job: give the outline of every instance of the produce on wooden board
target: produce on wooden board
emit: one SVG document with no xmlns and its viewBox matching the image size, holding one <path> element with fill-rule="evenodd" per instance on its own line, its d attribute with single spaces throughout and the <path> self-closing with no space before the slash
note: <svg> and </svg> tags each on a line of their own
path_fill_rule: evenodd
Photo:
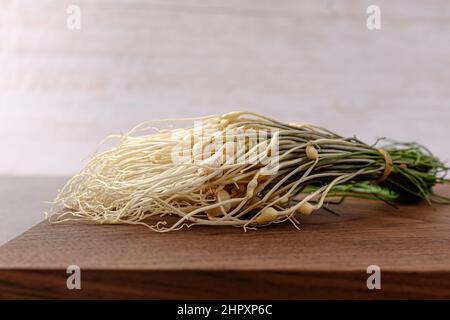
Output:
<svg viewBox="0 0 450 320">
<path fill-rule="evenodd" d="M 174 119 L 143 122 L 125 135 L 108 137 L 119 141 L 115 146 L 95 155 L 81 172 L 72 178 L 59 193 L 49 216 L 50 222 L 59 223 L 70 220 L 80 220 L 106 224 L 142 224 L 155 231 L 166 232 L 196 225 L 233 226 L 249 229 L 276 223 L 290 222 L 297 228 L 303 215 L 310 215 L 322 208 L 335 214 L 330 205 L 339 203 L 347 197 L 356 197 L 383 201 L 393 205 L 424 200 L 431 204 L 449 203 L 449 199 L 433 193 L 433 185 L 450 182 L 446 178 L 447 166 L 424 147 L 416 143 L 402 143 L 381 139 L 371 146 L 354 137 L 346 138 L 326 129 L 310 124 L 284 123 L 253 112 L 232 112 L 221 116 L 211 116 L 193 119 Z M 177 128 L 155 129 L 156 124 L 177 123 Z M 182 127 L 193 120 L 202 125 Z"/>
</svg>

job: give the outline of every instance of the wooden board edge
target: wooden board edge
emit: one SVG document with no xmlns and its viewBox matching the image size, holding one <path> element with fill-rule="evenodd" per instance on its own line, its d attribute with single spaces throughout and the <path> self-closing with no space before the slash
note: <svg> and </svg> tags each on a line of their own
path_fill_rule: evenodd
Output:
<svg viewBox="0 0 450 320">
<path fill-rule="evenodd" d="M 215 270 L 207 271 L 178 270 L 170 271 L 93 270 L 81 270 L 81 290 L 67 288 L 67 280 L 70 275 L 64 270 L 0 270 L 0 299 L 162 299 L 189 300 L 193 299 L 208 300 L 258 299 L 267 300 L 290 299 L 437 299 L 450 298 L 450 272 L 395 272 L 383 271 L 381 281 L 381 289 L 368 290 L 366 282 L 368 274 L 355 271 L 324 272 L 320 271 L 219 271 Z"/>
</svg>

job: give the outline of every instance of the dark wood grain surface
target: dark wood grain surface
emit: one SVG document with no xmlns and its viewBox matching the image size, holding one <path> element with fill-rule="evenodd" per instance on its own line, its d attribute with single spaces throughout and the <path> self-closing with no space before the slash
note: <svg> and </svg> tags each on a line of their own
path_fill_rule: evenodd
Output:
<svg viewBox="0 0 450 320">
<path fill-rule="evenodd" d="M 53 225 L 43 222 L 0 248 L 0 298 L 110 298 L 243 299 L 358 298 L 450 298 L 450 206 L 430 206 L 424 203 L 406 206 L 395 209 L 378 202 L 351 200 L 339 207 L 340 217 L 323 212 L 302 219 L 302 230 L 298 231 L 292 225 L 283 224 L 244 233 L 242 229 L 225 227 L 197 227 L 166 234 L 155 233 L 142 226 L 108 225 L 94 225 L 82 223 L 72 223 Z M 81 269 L 82 290 L 68 290 L 66 286 L 66 267 L 77 264 Z M 378 265 L 381 269 L 381 290 L 368 290 L 366 285 L 368 265 Z M 450 188 L 440 189 L 449 195 Z"/>
</svg>

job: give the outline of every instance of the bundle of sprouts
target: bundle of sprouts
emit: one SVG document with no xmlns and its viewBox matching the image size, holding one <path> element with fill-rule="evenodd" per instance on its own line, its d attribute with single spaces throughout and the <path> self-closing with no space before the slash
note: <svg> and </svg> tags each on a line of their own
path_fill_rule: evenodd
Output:
<svg viewBox="0 0 450 320">
<path fill-rule="evenodd" d="M 410 202 L 423 199 L 430 203 L 447 203 L 448 199 L 433 193 L 433 185 L 446 182 L 446 166 L 421 145 L 414 143 L 398 143 L 386 141 L 383 146 L 366 144 L 355 138 L 345 138 L 330 131 L 310 124 L 288 124 L 251 112 L 232 112 L 221 116 L 212 116 L 195 119 L 179 119 L 179 123 L 184 124 L 186 120 L 198 120 L 194 126 L 175 129 L 155 129 L 155 121 L 143 123 L 125 135 L 113 137 L 119 140 L 116 146 L 94 156 L 82 171 L 71 179 L 58 194 L 50 220 L 55 223 L 70 220 L 84 220 L 104 224 L 142 224 L 155 231 L 166 232 L 196 225 L 225 226 L 237 226 L 245 229 L 290 221 L 297 227 L 303 215 L 308 215 L 322 208 L 330 210 L 327 203 L 348 197 L 378 199 L 389 203 Z"/>
</svg>

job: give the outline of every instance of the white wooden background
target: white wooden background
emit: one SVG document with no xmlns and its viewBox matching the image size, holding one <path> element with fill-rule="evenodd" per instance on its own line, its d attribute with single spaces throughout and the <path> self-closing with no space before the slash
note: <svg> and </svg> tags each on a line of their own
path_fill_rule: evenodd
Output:
<svg viewBox="0 0 450 320">
<path fill-rule="evenodd" d="M 0 0 L 0 174 L 19 175 L 66 175 L 74 173 L 103 137 L 111 133 L 122 132 L 141 121 L 154 118 L 191 116 L 225 112 L 236 109 L 256 110 L 285 120 L 314 122 L 347 135 L 355 134 L 369 142 L 382 135 L 402 140 L 416 140 L 425 144 L 446 160 L 450 160 L 450 0 L 423 1 L 399 0 L 394 1 L 270 0 L 140 0 L 130 1 L 108 0 L 32 0 L 24 1 Z M 382 14 L 382 31 L 369 31 L 366 27 L 366 9 L 369 4 L 379 4 Z M 81 30 L 70 31 L 66 27 L 66 8 L 70 3 L 81 7 Z"/>
</svg>

